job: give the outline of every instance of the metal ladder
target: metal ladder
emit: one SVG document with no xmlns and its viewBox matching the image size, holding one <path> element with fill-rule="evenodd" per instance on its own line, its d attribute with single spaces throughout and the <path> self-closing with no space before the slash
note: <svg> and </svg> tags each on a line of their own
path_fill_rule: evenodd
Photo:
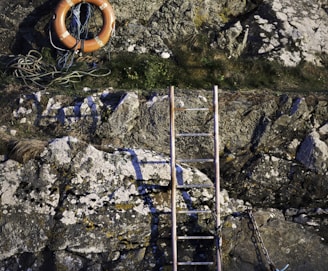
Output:
<svg viewBox="0 0 328 271">
<path fill-rule="evenodd" d="M 171 194 L 172 226 L 172 257 L 173 271 L 177 271 L 179 266 L 211 266 L 217 271 L 221 271 L 220 241 L 220 204 L 219 195 L 220 191 L 219 152 L 219 133 L 218 94 L 218 87 L 214 85 L 213 92 L 213 108 L 176 108 L 175 106 L 174 87 L 172 85 L 169 90 L 170 102 L 170 148 L 171 158 L 170 162 L 171 168 L 171 178 L 172 190 Z M 175 126 L 175 113 L 178 111 L 213 111 L 214 115 L 214 129 L 213 133 L 177 133 Z M 214 146 L 214 157 L 206 159 L 176 159 L 176 137 L 182 137 L 182 139 L 188 137 L 212 137 Z M 203 184 L 192 184 L 182 185 L 177 183 L 177 163 L 203 163 L 206 162 L 213 162 L 215 173 L 215 181 L 213 185 Z M 177 214 L 197 215 L 202 213 L 211 213 L 214 220 L 214 234 L 203 236 L 178 235 L 177 226 Z M 213 188 L 215 195 L 215 210 L 191 210 L 181 209 L 177 204 L 177 195 L 178 191 L 185 191 L 189 189 L 201 189 L 203 188 Z M 180 261 L 178 255 L 178 243 L 184 240 L 193 240 L 201 242 L 205 240 L 213 240 L 213 245 L 215 249 L 215 252 L 211 261 Z"/>
</svg>

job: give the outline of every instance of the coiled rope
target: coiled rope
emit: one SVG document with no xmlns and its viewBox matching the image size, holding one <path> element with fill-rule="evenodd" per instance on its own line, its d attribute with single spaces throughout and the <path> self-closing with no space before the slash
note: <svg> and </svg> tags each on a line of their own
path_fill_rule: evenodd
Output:
<svg viewBox="0 0 328 271">
<path fill-rule="evenodd" d="M 50 86 L 56 84 L 64 85 L 70 83 L 75 83 L 80 81 L 84 76 L 103 77 L 107 76 L 112 72 L 109 70 L 94 69 L 89 71 L 73 71 L 69 73 L 59 70 L 53 65 L 45 62 L 41 53 L 35 50 L 31 50 L 27 55 L 19 55 L 13 58 L 7 65 L 6 70 L 13 70 L 13 75 L 17 78 L 22 80 L 26 86 L 31 87 L 31 83 L 32 84 L 45 89 Z"/>
<path fill-rule="evenodd" d="M 50 64 L 45 62 L 42 55 L 39 51 L 32 50 L 26 55 L 19 55 L 13 58 L 6 66 L 6 70 L 13 70 L 13 75 L 17 78 L 22 80 L 26 86 L 31 87 L 34 85 L 45 89 L 50 86 L 56 84 L 64 85 L 67 84 L 80 82 L 84 76 L 103 77 L 108 76 L 111 72 L 110 70 L 100 69 L 96 69 L 94 68 L 88 71 L 77 71 L 67 72 L 71 68 L 78 51 L 73 48 L 69 50 L 61 48 L 55 45 L 52 38 L 52 34 L 51 23 L 49 29 L 49 37 L 51 45 L 56 49 L 58 54 L 57 65 Z M 87 39 L 89 34 L 89 23 L 94 14 L 95 7 L 91 4 L 85 3 L 81 3 L 71 8 L 71 19 L 69 27 L 71 33 L 78 41 Z M 110 41 L 107 46 L 103 47 L 108 54 L 108 60 L 110 57 Z M 81 16 L 81 10 L 82 4 L 86 6 L 83 12 L 83 16 Z"/>
</svg>

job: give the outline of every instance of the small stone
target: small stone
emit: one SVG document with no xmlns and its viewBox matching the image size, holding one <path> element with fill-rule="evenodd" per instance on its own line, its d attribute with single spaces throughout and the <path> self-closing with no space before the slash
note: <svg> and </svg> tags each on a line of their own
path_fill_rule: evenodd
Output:
<svg viewBox="0 0 328 271">
<path fill-rule="evenodd" d="M 27 123 L 27 119 L 26 118 L 22 118 L 20 121 L 21 124 L 23 124 Z"/>
<path fill-rule="evenodd" d="M 10 130 L 10 135 L 15 136 L 16 136 L 17 132 L 17 130 Z"/>
<path fill-rule="evenodd" d="M 166 59 L 170 58 L 170 54 L 167 52 L 162 52 L 160 56 L 162 57 L 160 58 Z"/>
<path fill-rule="evenodd" d="M 130 45 L 127 50 L 129 52 L 133 52 L 135 48 L 136 45 Z"/>
</svg>

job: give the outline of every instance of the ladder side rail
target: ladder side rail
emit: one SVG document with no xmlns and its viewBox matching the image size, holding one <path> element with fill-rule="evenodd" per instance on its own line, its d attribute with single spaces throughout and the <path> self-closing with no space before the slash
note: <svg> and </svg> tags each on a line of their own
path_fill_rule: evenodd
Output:
<svg viewBox="0 0 328 271">
<path fill-rule="evenodd" d="M 219 151 L 220 147 L 219 134 L 219 123 L 218 100 L 218 86 L 216 85 L 213 90 L 213 94 L 214 116 L 214 153 L 215 175 L 215 196 L 216 226 L 216 255 L 217 267 L 217 271 L 221 271 L 221 257 L 220 253 L 221 249 L 221 242 L 219 233 L 220 233 L 221 222 L 220 213 L 220 170 Z"/>
<path fill-rule="evenodd" d="M 174 86 L 170 86 L 169 90 L 170 108 L 170 152 L 171 160 L 170 158 L 171 168 L 171 223 L 172 223 L 171 227 L 172 241 L 172 249 L 173 267 L 173 271 L 177 271 L 178 267 L 177 250 L 177 226 L 176 203 L 176 188 L 177 184 L 176 171 L 176 165 L 175 134 L 175 117 L 174 113 L 175 109 L 174 96 Z"/>
</svg>

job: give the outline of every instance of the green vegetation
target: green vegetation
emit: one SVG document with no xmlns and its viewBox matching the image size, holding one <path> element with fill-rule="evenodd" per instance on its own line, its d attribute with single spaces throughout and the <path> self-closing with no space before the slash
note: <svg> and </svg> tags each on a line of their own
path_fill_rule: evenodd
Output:
<svg viewBox="0 0 328 271">
<path fill-rule="evenodd" d="M 158 57 L 146 55 L 120 54 L 113 57 L 110 65 L 112 72 L 110 82 L 113 87 L 130 89 L 135 88 L 147 90 L 165 88 L 170 85 L 174 85 L 183 88 L 211 88 L 216 84 L 225 89 L 235 90 L 242 89 L 254 89 L 263 88 L 281 91 L 298 91 L 302 92 L 307 91 L 326 91 L 328 83 L 328 67 L 317 67 L 308 63 L 302 63 L 296 67 L 286 67 L 281 64 L 261 59 L 249 59 L 245 58 L 235 59 L 228 59 L 223 53 L 211 52 L 204 54 L 178 48 L 175 50 L 173 59 L 166 60 Z"/>
<path fill-rule="evenodd" d="M 228 9 L 230 8 L 224 7 L 219 15 L 220 18 L 223 23 L 227 23 L 229 21 L 232 14 L 231 13 L 232 11 Z"/>
<path fill-rule="evenodd" d="M 283 91 L 318 92 L 327 90 L 328 80 L 328 58 L 325 54 L 321 56 L 323 67 L 318 67 L 308 63 L 302 63 L 295 67 L 286 67 L 280 63 L 259 58 L 251 58 L 243 57 L 236 59 L 227 57 L 225 53 L 217 49 L 210 49 L 209 43 L 207 35 L 199 34 L 191 37 L 187 40 L 183 40 L 171 46 L 173 53 L 172 59 L 162 59 L 157 56 L 144 54 L 138 55 L 130 53 L 125 53 L 113 54 L 109 66 L 112 72 L 109 80 L 111 85 L 115 88 L 127 89 L 136 88 L 144 90 L 163 89 L 170 85 L 174 85 L 181 88 L 193 89 L 198 88 L 211 89 L 213 85 L 217 85 L 221 88 L 229 90 L 248 89 L 259 89 L 264 88 L 279 91 Z"/>
<path fill-rule="evenodd" d="M 139 55 L 128 53 L 120 53 L 112 56 L 110 63 L 111 76 L 110 77 L 111 85 L 122 89 L 129 89 L 133 88 L 149 90 L 147 89 L 162 88 L 172 83 L 175 73 L 175 66 L 173 60 L 166 60 L 156 56 L 143 54 Z"/>
<path fill-rule="evenodd" d="M 323 67 L 318 67 L 308 63 L 302 63 L 295 67 L 286 67 L 277 62 L 272 62 L 259 58 L 247 58 L 229 59 L 222 51 L 210 49 L 208 45 L 208 37 L 203 35 L 196 35 L 185 41 L 177 42 L 175 46 L 171 46 L 174 55 L 169 59 L 165 59 L 153 54 L 138 54 L 123 52 L 111 54 L 111 59 L 99 59 L 93 56 L 87 55 L 80 61 L 76 61 L 69 71 L 61 75 L 55 74 L 61 78 L 46 88 L 54 94 L 63 94 L 71 96 L 83 95 L 83 88 L 87 87 L 94 91 L 106 87 L 112 87 L 116 89 L 140 89 L 144 94 L 157 89 L 165 89 L 170 85 L 174 85 L 180 88 L 193 89 L 198 88 L 211 89 L 213 85 L 217 85 L 221 88 L 228 90 L 249 89 L 269 89 L 280 91 L 318 92 L 327 90 L 328 80 L 328 58 L 325 54 L 321 56 Z M 31 83 L 26 86 L 23 81 L 13 77 L 13 71 L 4 68 L 6 59 L 2 59 L 0 68 L 0 88 L 10 85 L 16 85 L 22 88 L 32 87 L 38 90 L 41 86 L 35 86 Z M 54 65 L 54 61 L 47 50 L 42 50 L 43 61 L 49 66 Z M 0 101 L 5 103 L 10 94 L 0 92 Z M 82 72 L 80 75 L 73 76 L 76 71 Z M 92 71 L 90 67 L 95 64 L 96 69 Z"/>
</svg>

